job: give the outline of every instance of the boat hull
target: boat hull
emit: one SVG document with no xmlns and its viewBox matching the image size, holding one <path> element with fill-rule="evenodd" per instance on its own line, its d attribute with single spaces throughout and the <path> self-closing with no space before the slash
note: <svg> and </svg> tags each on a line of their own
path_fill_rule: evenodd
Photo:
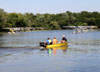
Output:
<svg viewBox="0 0 100 72">
<path fill-rule="evenodd" d="M 56 47 L 67 46 L 68 45 L 67 41 L 66 43 L 55 44 L 51 45 L 47 45 L 46 48 L 52 48 Z"/>
</svg>

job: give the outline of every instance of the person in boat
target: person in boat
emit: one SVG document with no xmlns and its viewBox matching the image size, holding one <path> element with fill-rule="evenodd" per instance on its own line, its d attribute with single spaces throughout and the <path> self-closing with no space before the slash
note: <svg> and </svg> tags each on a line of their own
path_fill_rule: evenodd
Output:
<svg viewBox="0 0 100 72">
<path fill-rule="evenodd" d="M 51 44 L 52 42 L 50 38 L 47 38 L 47 42 L 46 40 L 47 45 Z"/>
<path fill-rule="evenodd" d="M 66 39 L 65 35 L 62 35 L 62 38 L 61 43 L 67 42 L 67 37 Z"/>
<path fill-rule="evenodd" d="M 57 44 L 58 42 L 59 41 L 55 38 L 57 37 L 54 37 L 53 40 L 52 44 Z"/>
</svg>

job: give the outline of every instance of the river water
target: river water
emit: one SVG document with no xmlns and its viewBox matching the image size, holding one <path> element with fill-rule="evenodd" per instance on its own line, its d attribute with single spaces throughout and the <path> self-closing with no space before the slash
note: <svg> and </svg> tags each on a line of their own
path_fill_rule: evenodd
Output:
<svg viewBox="0 0 100 72">
<path fill-rule="evenodd" d="M 43 31 L 25 32 L 19 32 L 15 34 L 1 33 L 0 34 L 0 72 L 100 72 L 100 30 L 94 30 L 83 33 L 77 34 L 72 34 L 73 30 L 53 30 L 51 31 Z M 48 50 L 41 50 L 39 47 L 39 42 L 44 41 L 49 37 L 52 39 L 54 37 L 55 37 L 60 41 L 63 34 L 67 37 L 69 43 L 71 43 L 65 51 L 61 49 L 56 50 L 56 54 L 55 52 L 54 54 L 52 49 L 50 54 L 49 52 L 48 54 Z M 35 46 L 35 50 L 34 48 Z"/>
</svg>

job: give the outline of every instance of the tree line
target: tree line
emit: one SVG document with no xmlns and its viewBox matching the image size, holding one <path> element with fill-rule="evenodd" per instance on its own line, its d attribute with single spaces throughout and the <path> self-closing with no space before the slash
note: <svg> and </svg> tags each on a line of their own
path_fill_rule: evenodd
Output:
<svg viewBox="0 0 100 72">
<path fill-rule="evenodd" d="M 98 26 L 99 29 L 100 27 L 100 13 L 98 12 L 91 12 L 83 11 L 78 13 L 67 11 L 63 13 L 55 14 L 51 14 L 45 13 L 47 14 L 41 14 L 37 13 L 37 14 L 30 13 L 26 13 L 22 14 L 23 13 L 8 13 L 6 12 L 2 9 L 0 9 L 0 30 L 2 30 L 2 28 L 11 27 L 44 27 L 51 30 L 58 29 L 63 29 L 63 26 Z"/>
</svg>

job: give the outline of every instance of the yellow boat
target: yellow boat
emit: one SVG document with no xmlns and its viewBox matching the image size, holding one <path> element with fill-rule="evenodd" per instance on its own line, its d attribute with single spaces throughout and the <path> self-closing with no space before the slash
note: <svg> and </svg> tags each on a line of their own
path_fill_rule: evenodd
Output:
<svg viewBox="0 0 100 72">
<path fill-rule="evenodd" d="M 47 45 L 46 48 L 52 48 L 56 47 L 67 46 L 69 44 L 66 42 L 64 43 L 55 44 L 51 45 Z"/>
<path fill-rule="evenodd" d="M 63 46 L 59 47 L 56 47 L 57 50 L 65 50 L 69 47 L 67 46 Z M 53 48 L 52 47 L 52 49 L 53 49 Z"/>
</svg>

